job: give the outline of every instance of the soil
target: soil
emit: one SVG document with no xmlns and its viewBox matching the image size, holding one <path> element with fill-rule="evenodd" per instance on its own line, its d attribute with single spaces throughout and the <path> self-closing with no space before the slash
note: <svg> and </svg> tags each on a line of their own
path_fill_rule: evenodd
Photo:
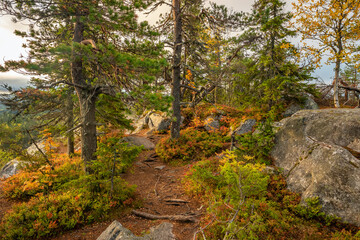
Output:
<svg viewBox="0 0 360 240">
<path fill-rule="evenodd" d="M 136 201 L 141 208 L 135 209 L 139 211 L 156 215 L 189 215 L 195 218 L 197 222 L 179 222 L 168 220 L 151 220 L 133 215 L 130 210 L 126 212 L 113 212 L 108 220 L 79 228 L 72 231 L 66 232 L 56 237 L 51 240 L 96 240 L 107 227 L 115 220 L 119 221 L 122 225 L 132 231 L 135 235 L 140 236 L 148 232 L 150 228 L 158 225 L 163 222 L 171 222 L 173 225 L 173 232 L 178 240 L 186 240 L 193 239 L 195 233 L 199 228 L 199 220 L 205 209 L 198 200 L 191 197 L 185 193 L 182 184 L 182 178 L 189 166 L 190 165 L 180 166 L 173 166 L 162 162 L 156 154 L 154 150 L 148 150 L 142 152 L 138 157 L 132 168 L 123 177 L 128 183 L 137 185 L 136 194 Z M 13 203 L 5 199 L 0 192 L 0 221 L 5 211 L 10 209 Z M 162 136 L 148 136 L 155 144 Z M 175 200 L 173 199 L 182 200 L 186 203 L 170 202 L 166 200 Z"/>
<path fill-rule="evenodd" d="M 6 212 L 11 209 L 12 205 L 16 203 L 15 201 L 11 201 L 6 198 L 5 197 L 3 194 L 1 187 L 1 181 L 0 184 L 0 222 Z"/>
</svg>

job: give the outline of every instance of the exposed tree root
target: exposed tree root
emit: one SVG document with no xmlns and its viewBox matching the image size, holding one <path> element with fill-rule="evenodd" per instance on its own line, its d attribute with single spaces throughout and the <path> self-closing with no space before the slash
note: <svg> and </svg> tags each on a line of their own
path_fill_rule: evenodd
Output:
<svg viewBox="0 0 360 240">
<path fill-rule="evenodd" d="M 148 219 L 154 220 L 165 219 L 176 221 L 185 222 L 196 222 L 196 220 L 193 216 L 179 215 L 155 215 L 139 211 L 135 210 L 131 210 L 134 215 Z"/>
</svg>

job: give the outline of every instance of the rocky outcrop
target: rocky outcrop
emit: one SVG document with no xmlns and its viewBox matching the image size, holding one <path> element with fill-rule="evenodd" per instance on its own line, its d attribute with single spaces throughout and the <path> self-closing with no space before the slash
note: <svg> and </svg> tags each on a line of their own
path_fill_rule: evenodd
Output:
<svg viewBox="0 0 360 240">
<path fill-rule="evenodd" d="M 300 193 L 303 201 L 308 198 L 314 197 L 318 197 L 323 207 L 322 210 L 328 214 L 338 216 L 344 221 L 360 226 L 360 160 L 358 159 L 360 147 L 360 109 L 328 109 L 324 110 L 303 110 L 298 112 L 291 117 L 283 120 L 280 123 L 281 127 L 276 134 L 275 141 L 275 145 L 271 153 L 274 160 L 275 165 L 283 169 L 290 190 Z"/>
<path fill-rule="evenodd" d="M 45 146 L 44 142 L 38 142 L 37 144 L 36 142 L 36 146 L 34 143 L 29 146 L 26 150 L 29 155 L 34 155 L 38 153 L 39 153 L 39 149 L 44 152 L 47 150 L 45 150 Z"/>
<path fill-rule="evenodd" d="M 223 116 L 210 116 L 206 118 L 204 122 L 204 127 L 207 131 L 212 132 L 220 129 L 220 121 L 222 117 Z"/>
<path fill-rule="evenodd" d="M 6 164 L 5 165 L 0 171 L 0 179 L 5 179 L 10 177 L 18 173 L 21 162 L 15 159 L 13 160 L 12 160 Z"/>
<path fill-rule="evenodd" d="M 173 225 L 171 223 L 167 223 L 167 222 L 161 224 L 156 227 L 150 229 L 150 233 L 142 237 L 138 237 L 134 235 L 131 231 L 123 227 L 119 222 L 115 220 L 97 239 L 98 240 L 175 240 L 175 236 L 172 232 Z"/>
<path fill-rule="evenodd" d="M 165 113 L 160 113 L 151 111 L 146 114 L 138 118 L 132 117 L 133 122 L 132 126 L 136 129 L 133 131 L 128 131 L 128 133 L 130 133 L 134 134 L 138 133 L 143 129 L 148 129 L 150 133 L 151 132 L 158 131 L 162 131 L 169 130 L 171 124 L 171 120 L 167 117 Z"/>
<path fill-rule="evenodd" d="M 313 99 L 313 98 L 308 95 L 304 95 L 305 100 L 304 100 L 303 104 L 302 104 L 298 102 L 294 102 L 292 103 L 288 106 L 283 114 L 284 117 L 288 117 L 301 110 L 315 110 L 319 109 L 318 105 Z"/>
<path fill-rule="evenodd" d="M 154 113 L 149 116 L 149 118 L 148 125 L 151 131 L 152 130 L 157 131 L 161 131 L 168 130 L 170 127 L 171 123 L 170 119 L 163 114 L 155 113 Z"/>
<path fill-rule="evenodd" d="M 131 145 L 139 146 L 143 146 L 145 150 L 151 150 L 155 148 L 155 144 L 153 143 L 148 139 L 144 137 L 134 136 L 128 136 L 123 138 L 122 137 L 122 141 L 127 142 Z"/>
<path fill-rule="evenodd" d="M 17 160 L 18 159 L 13 159 L 4 166 L 0 171 L 0 179 L 5 179 L 10 177 L 18 173 L 21 168 L 22 167 L 27 164 L 26 162 Z M 46 147 L 43 141 L 39 141 L 41 142 L 36 143 L 36 146 L 34 143 L 27 148 L 26 151 L 30 156 L 40 155 L 42 153 L 38 150 L 40 149 L 43 153 L 46 153 Z M 50 150 L 56 150 L 56 147 L 52 146 L 50 146 Z"/>
<path fill-rule="evenodd" d="M 236 129 L 234 131 L 232 134 L 232 135 L 239 136 L 248 133 L 252 132 L 254 125 L 255 127 L 256 121 L 255 119 L 248 119 L 244 122 Z"/>
</svg>

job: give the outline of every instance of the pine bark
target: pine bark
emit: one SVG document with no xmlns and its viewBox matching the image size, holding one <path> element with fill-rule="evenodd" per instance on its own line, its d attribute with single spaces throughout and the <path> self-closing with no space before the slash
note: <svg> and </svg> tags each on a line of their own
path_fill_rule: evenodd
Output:
<svg viewBox="0 0 360 240">
<path fill-rule="evenodd" d="M 181 110 L 180 108 L 181 96 L 181 65 L 180 67 L 181 62 L 182 42 L 182 24 L 181 15 L 180 0 L 173 0 L 173 7 L 172 12 L 173 10 L 174 32 L 174 42 L 172 72 L 172 95 L 174 99 L 172 104 L 173 114 L 173 119 L 171 129 L 171 138 L 175 139 L 180 137 Z"/>
<path fill-rule="evenodd" d="M 85 166 L 85 170 L 87 173 L 91 173 L 91 165 L 92 161 L 96 159 L 95 153 L 97 148 L 97 144 L 95 110 L 97 94 L 95 89 L 92 88 L 86 81 L 83 71 L 83 62 L 80 55 L 76 52 L 76 48 L 74 46 L 73 50 L 72 71 L 72 80 L 79 99 L 80 105 L 80 112 L 82 124 L 81 133 L 81 156 Z M 83 39 L 84 28 L 84 24 L 81 20 L 80 16 L 77 16 L 75 24 L 73 42 L 76 43 L 80 43 Z"/>
<path fill-rule="evenodd" d="M 73 107 L 74 109 L 72 95 L 73 91 L 73 87 L 69 89 L 66 98 L 67 103 L 66 105 L 67 111 L 66 109 L 67 114 L 67 118 L 66 123 L 68 129 L 72 129 L 74 126 L 74 120 Z M 74 155 L 74 130 L 70 130 L 67 134 L 67 155 L 70 157 Z"/>
</svg>

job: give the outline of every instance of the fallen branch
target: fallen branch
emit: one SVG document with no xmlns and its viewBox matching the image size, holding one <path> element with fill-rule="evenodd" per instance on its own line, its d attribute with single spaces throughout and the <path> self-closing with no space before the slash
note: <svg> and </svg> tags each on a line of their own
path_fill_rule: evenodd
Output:
<svg viewBox="0 0 360 240">
<path fill-rule="evenodd" d="M 339 88 L 342 88 L 347 90 L 354 91 L 360 93 L 360 89 L 353 87 L 347 86 L 339 85 Z"/>
<path fill-rule="evenodd" d="M 213 223 L 216 218 L 216 216 L 213 216 L 213 219 L 204 227 L 203 228 L 199 227 L 199 230 L 194 233 L 193 240 L 196 240 L 196 237 L 198 233 L 202 233 L 203 239 L 206 240 L 206 236 L 205 235 L 204 230 Z"/>
<path fill-rule="evenodd" d="M 168 199 L 163 201 L 167 202 L 180 203 L 189 203 L 189 201 L 187 201 L 180 199 Z"/>
<path fill-rule="evenodd" d="M 137 216 L 152 220 L 166 219 L 175 221 L 186 222 L 195 222 L 196 220 L 193 216 L 179 215 L 155 215 L 135 210 L 132 210 L 132 213 Z"/>
</svg>

